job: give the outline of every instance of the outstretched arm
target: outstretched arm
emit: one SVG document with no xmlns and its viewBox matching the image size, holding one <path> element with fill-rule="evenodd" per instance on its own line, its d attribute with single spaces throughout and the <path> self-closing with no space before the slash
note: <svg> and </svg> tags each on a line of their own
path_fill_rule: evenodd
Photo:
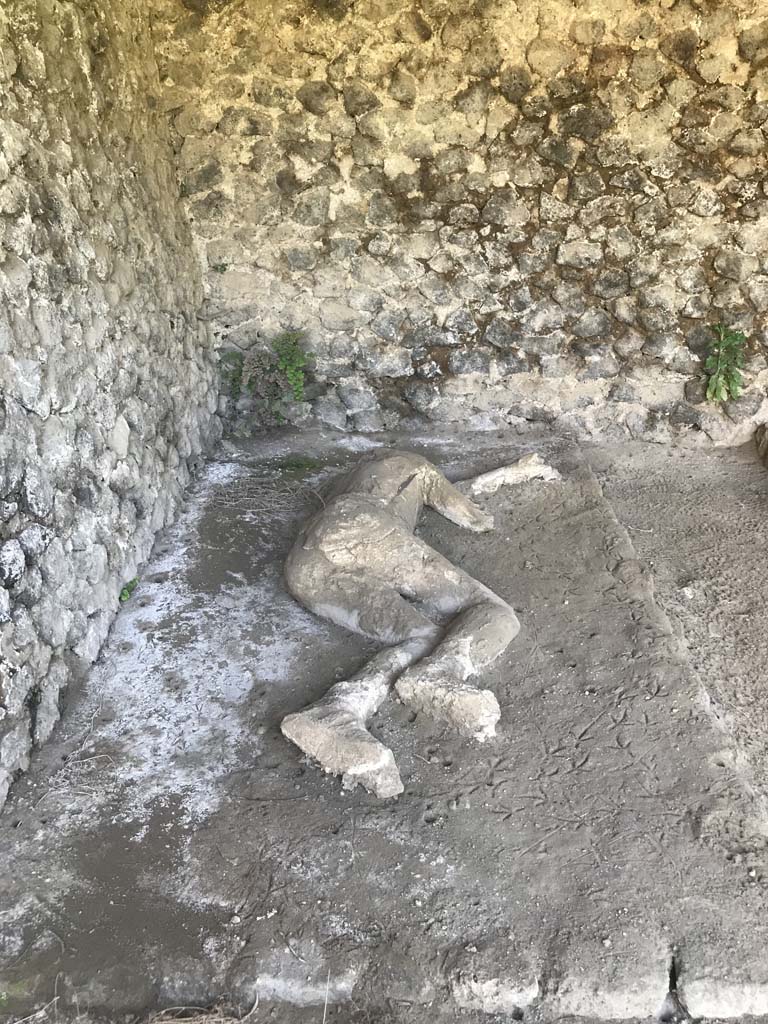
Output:
<svg viewBox="0 0 768 1024">
<path fill-rule="evenodd" d="M 555 480 L 561 479 L 558 471 L 551 467 L 537 454 L 530 454 L 510 465 L 504 466 L 457 484 L 452 484 L 436 470 L 429 474 L 425 489 L 424 503 L 457 525 L 479 532 L 492 531 L 494 524 L 493 516 L 476 505 L 469 497 L 495 493 L 501 487 L 532 479 Z"/>
<path fill-rule="evenodd" d="M 561 478 L 559 472 L 550 466 L 537 454 L 530 454 L 513 463 L 480 475 L 467 482 L 470 495 L 476 496 L 482 494 L 493 494 L 502 486 L 519 483 L 530 479 L 557 480 Z"/>
<path fill-rule="evenodd" d="M 459 489 L 462 485 L 454 486 L 440 472 L 430 465 L 424 488 L 424 504 L 432 508 L 444 517 L 462 527 L 478 532 L 492 531 L 494 524 L 493 516 L 483 510 Z"/>
</svg>

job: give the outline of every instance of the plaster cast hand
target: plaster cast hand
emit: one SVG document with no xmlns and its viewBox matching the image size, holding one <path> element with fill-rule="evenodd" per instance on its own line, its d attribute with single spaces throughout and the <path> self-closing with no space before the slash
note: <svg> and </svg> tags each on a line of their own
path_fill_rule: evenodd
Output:
<svg viewBox="0 0 768 1024">
<path fill-rule="evenodd" d="M 475 516 L 471 519 L 467 519 L 462 525 L 474 532 L 480 533 L 493 531 L 495 524 L 494 515 L 478 508 Z"/>
</svg>

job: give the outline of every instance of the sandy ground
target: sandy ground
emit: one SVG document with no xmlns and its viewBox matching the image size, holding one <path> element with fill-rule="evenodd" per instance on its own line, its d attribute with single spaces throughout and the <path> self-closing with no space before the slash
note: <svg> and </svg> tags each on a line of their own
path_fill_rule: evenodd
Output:
<svg viewBox="0 0 768 1024">
<path fill-rule="evenodd" d="M 490 434 L 383 438 L 287 434 L 263 442 L 227 446 L 199 482 L 179 523 L 162 537 L 89 680 L 71 697 L 61 726 L 0 817 L 0 1018 L 13 1021 L 47 1005 L 45 1019 L 142 1017 L 164 1006 L 225 1004 L 257 1021 L 386 1021 L 647 1018 L 682 1001 L 694 1016 L 768 1015 L 768 918 L 765 894 L 765 645 L 763 608 L 768 589 L 760 570 L 768 480 L 751 451 L 709 452 L 636 445 L 582 451 L 562 438 L 516 439 Z M 524 630 L 485 680 L 503 707 L 497 738 L 474 745 L 389 700 L 372 727 L 393 749 L 407 789 L 396 802 L 348 792 L 301 758 L 279 733 L 279 721 L 360 665 L 375 647 L 304 612 L 283 590 L 280 567 L 300 521 L 319 506 L 322 484 L 371 445 L 385 443 L 421 451 L 458 479 L 538 450 L 564 474 L 561 484 L 532 482 L 483 500 L 496 513 L 497 532 L 474 536 L 428 513 L 419 532 L 431 543 L 518 608 Z"/>
<path fill-rule="evenodd" d="M 735 740 L 742 767 L 762 799 L 762 812 L 768 822 L 768 687 L 765 680 L 768 663 L 768 589 L 765 564 L 768 557 L 768 473 L 756 457 L 752 443 L 740 449 L 665 449 L 634 443 L 613 450 L 608 460 L 598 448 L 587 454 L 618 517 L 625 523 L 639 557 L 652 575 L 656 597 L 686 645 L 691 666 L 711 700 L 711 711 L 719 723 Z"/>
</svg>

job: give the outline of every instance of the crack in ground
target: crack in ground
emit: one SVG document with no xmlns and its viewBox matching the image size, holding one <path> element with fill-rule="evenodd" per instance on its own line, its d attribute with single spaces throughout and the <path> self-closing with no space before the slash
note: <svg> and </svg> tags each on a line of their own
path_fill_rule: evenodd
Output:
<svg viewBox="0 0 768 1024">
<path fill-rule="evenodd" d="M 674 955 L 670 958 L 669 975 L 669 989 L 658 1015 L 658 1020 L 663 1024 L 671 1024 L 683 1020 L 691 1020 L 692 1016 L 687 1009 L 678 991 L 678 980 L 681 969 L 681 963 L 678 956 Z"/>
</svg>

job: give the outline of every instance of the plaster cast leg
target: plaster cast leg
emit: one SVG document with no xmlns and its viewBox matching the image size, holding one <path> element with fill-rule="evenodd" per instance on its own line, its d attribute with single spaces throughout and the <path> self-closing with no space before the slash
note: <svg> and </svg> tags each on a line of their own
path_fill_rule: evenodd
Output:
<svg viewBox="0 0 768 1024">
<path fill-rule="evenodd" d="M 441 611 L 465 609 L 452 623 L 444 639 L 433 652 L 403 673 L 394 686 L 399 698 L 411 708 L 447 722 L 459 731 L 481 741 L 493 735 L 500 716 L 498 701 L 491 691 L 478 689 L 467 681 L 498 657 L 517 636 L 520 626 L 514 610 L 488 588 L 454 566 L 440 555 L 414 539 L 415 550 L 409 553 L 409 564 L 420 566 L 413 592 L 419 599 Z M 479 530 L 491 528 L 494 520 L 464 495 L 494 494 L 501 487 L 534 479 L 559 480 L 561 475 L 534 453 L 508 465 L 453 486 L 440 475 L 430 480 L 426 501 L 437 511 L 460 525 Z"/>
<path fill-rule="evenodd" d="M 498 603 L 485 601 L 462 612 L 452 623 L 445 638 L 431 654 L 402 673 L 395 686 L 399 698 L 410 708 L 446 722 L 463 734 L 482 741 L 494 735 L 500 712 L 497 699 L 491 691 L 477 688 L 468 681 L 503 652 L 519 632 L 519 623 L 512 609 Z"/>
<path fill-rule="evenodd" d="M 456 525 L 478 532 L 487 532 L 493 529 L 494 522 L 493 516 L 476 505 L 464 491 L 470 489 L 461 485 L 454 485 L 438 471 L 433 466 L 426 475 L 424 500 L 427 505 Z"/>
<path fill-rule="evenodd" d="M 394 686 L 399 698 L 410 707 L 448 723 L 462 733 L 483 740 L 493 735 L 500 715 L 499 705 L 493 693 L 473 685 L 469 680 L 501 654 L 517 635 L 520 627 L 514 610 L 495 593 L 415 537 L 410 537 L 400 545 L 401 559 L 393 568 L 393 583 L 401 585 L 400 573 L 409 580 L 413 596 L 438 613 L 455 616 L 443 638 L 432 653 L 404 672 Z"/>
<path fill-rule="evenodd" d="M 550 466 L 537 454 L 529 454 L 512 464 L 498 468 L 470 479 L 453 484 L 432 466 L 425 473 L 425 503 L 446 518 L 460 526 L 478 532 L 486 532 L 493 529 L 494 521 L 493 516 L 475 504 L 471 498 L 496 493 L 501 487 L 521 483 L 535 478 L 549 481 L 562 479 L 559 472 Z"/>
<path fill-rule="evenodd" d="M 393 681 L 402 670 L 423 655 L 432 643 L 421 638 L 380 652 L 356 675 L 333 686 L 321 700 L 303 711 L 287 716 L 280 725 L 283 734 L 322 766 L 324 771 L 341 776 L 343 788 L 352 788 L 358 783 L 378 797 L 383 798 L 396 796 L 404 790 L 391 750 L 374 738 L 364 724 L 389 693 Z"/>
<path fill-rule="evenodd" d="M 301 711 L 287 716 L 281 724 L 282 733 L 329 773 L 340 775 L 345 788 L 352 788 L 358 783 L 378 797 L 392 797 L 402 792 L 403 786 L 391 751 L 372 736 L 365 725 L 388 694 L 397 675 L 432 648 L 440 632 L 434 624 L 390 587 L 358 576 L 349 581 L 340 573 L 330 578 L 323 589 L 324 603 L 311 602 L 326 618 L 389 643 L 399 641 L 396 645 L 377 654 L 355 675 L 334 685 L 321 700 Z M 376 609 L 376 616 L 370 618 L 366 613 L 366 601 Z M 344 597 L 350 587 L 351 607 Z"/>
</svg>

